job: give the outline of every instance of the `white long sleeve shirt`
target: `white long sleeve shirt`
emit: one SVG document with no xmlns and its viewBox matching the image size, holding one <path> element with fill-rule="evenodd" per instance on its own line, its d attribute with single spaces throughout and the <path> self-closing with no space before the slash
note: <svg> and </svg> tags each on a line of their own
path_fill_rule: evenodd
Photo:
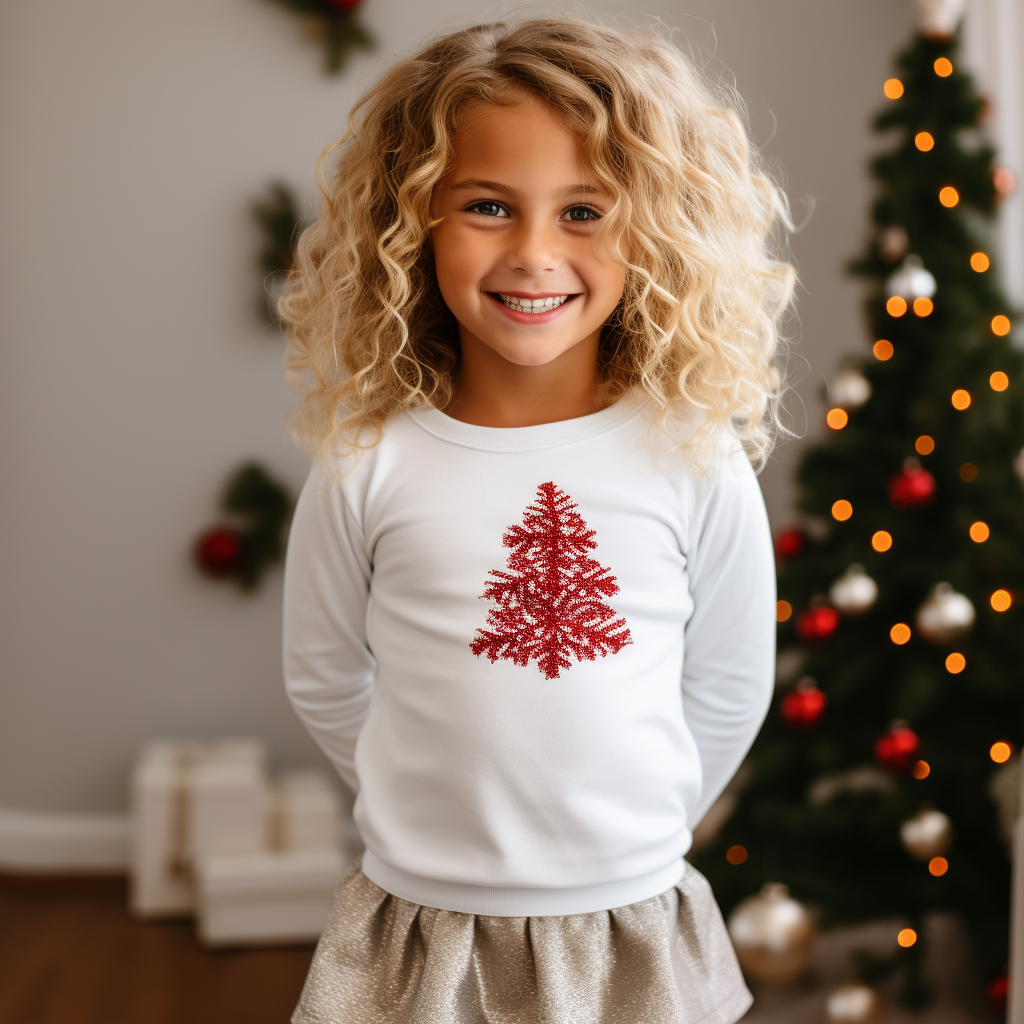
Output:
<svg viewBox="0 0 1024 1024">
<path fill-rule="evenodd" d="M 766 512 L 754 472 L 739 445 L 723 436 L 718 454 L 703 473 L 677 453 L 638 399 L 628 397 L 593 415 L 537 426 L 503 429 L 466 424 L 428 407 L 388 419 L 381 441 L 357 457 L 338 457 L 339 484 L 318 461 L 301 493 L 290 530 L 285 574 L 284 671 L 287 691 L 297 713 L 357 796 L 353 814 L 366 848 L 361 868 L 379 887 L 415 903 L 468 913 L 516 916 L 581 913 L 623 906 L 658 894 L 681 880 L 693 828 L 735 772 L 765 717 L 773 684 L 775 575 Z"/>
</svg>

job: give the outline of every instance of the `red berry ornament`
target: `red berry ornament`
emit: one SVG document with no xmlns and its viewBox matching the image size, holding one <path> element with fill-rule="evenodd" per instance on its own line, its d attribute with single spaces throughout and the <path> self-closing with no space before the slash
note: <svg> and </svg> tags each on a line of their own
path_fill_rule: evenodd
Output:
<svg viewBox="0 0 1024 1024">
<path fill-rule="evenodd" d="M 920 744 L 919 737 L 908 726 L 895 726 L 876 740 L 874 750 L 875 758 L 882 767 L 889 771 L 896 773 L 906 772 L 917 761 Z"/>
<path fill-rule="evenodd" d="M 801 530 L 791 529 L 782 532 L 776 538 L 774 544 L 776 559 L 780 561 L 797 556 L 803 551 L 805 544 L 805 535 Z"/>
<path fill-rule="evenodd" d="M 935 498 L 936 486 L 935 477 L 919 465 L 907 465 L 890 480 L 888 487 L 890 503 L 894 509 L 912 512 L 929 504 Z"/>
<path fill-rule="evenodd" d="M 1004 973 L 998 975 L 989 982 L 986 988 L 986 992 L 989 1003 L 997 1012 L 1005 1013 L 1008 999 L 1008 976 Z"/>
<path fill-rule="evenodd" d="M 806 731 L 812 729 L 820 722 L 827 704 L 827 697 L 811 679 L 799 681 L 795 688 L 783 698 L 780 707 L 781 714 L 788 727 L 798 731 Z"/>
<path fill-rule="evenodd" d="M 829 639 L 839 626 L 840 615 L 834 608 L 828 605 L 820 605 L 808 609 L 799 616 L 796 625 L 796 632 L 799 639 L 806 644 L 816 644 L 823 643 Z"/>
<path fill-rule="evenodd" d="M 235 573 L 240 563 L 242 552 L 242 543 L 240 533 L 229 527 L 215 527 L 201 535 L 195 543 L 194 552 L 195 559 L 201 570 L 213 577 L 230 577 Z"/>
</svg>

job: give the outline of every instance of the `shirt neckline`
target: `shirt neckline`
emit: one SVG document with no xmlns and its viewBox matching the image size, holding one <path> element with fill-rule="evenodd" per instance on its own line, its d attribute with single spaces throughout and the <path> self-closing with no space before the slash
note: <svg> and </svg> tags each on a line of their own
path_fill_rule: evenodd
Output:
<svg viewBox="0 0 1024 1024">
<path fill-rule="evenodd" d="M 602 434 L 632 419 L 641 411 L 643 404 L 631 391 L 603 410 L 580 417 L 538 425 L 510 428 L 500 428 L 475 425 L 454 419 L 433 406 L 425 406 L 408 411 L 408 415 L 424 431 L 443 440 L 466 447 L 489 451 L 518 452 L 538 450 L 573 443 Z"/>
</svg>

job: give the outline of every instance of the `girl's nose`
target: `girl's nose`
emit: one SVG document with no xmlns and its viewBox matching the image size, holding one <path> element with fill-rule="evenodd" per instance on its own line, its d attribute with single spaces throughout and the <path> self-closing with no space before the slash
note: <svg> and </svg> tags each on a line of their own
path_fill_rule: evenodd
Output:
<svg viewBox="0 0 1024 1024">
<path fill-rule="evenodd" d="M 530 220 L 524 219 L 510 236 L 510 243 L 506 258 L 508 269 L 524 272 L 531 275 L 556 270 L 561 262 L 554 230 L 541 220 Z"/>
</svg>

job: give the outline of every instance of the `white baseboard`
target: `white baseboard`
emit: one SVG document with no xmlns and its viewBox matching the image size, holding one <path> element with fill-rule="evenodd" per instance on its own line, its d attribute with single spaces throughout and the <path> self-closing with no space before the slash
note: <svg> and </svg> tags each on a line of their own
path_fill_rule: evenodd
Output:
<svg viewBox="0 0 1024 1024">
<path fill-rule="evenodd" d="M 0 808 L 0 870 L 36 873 L 59 873 L 122 872 L 127 870 L 129 861 L 129 817 L 125 814 L 101 814 L 36 812 Z"/>
</svg>

